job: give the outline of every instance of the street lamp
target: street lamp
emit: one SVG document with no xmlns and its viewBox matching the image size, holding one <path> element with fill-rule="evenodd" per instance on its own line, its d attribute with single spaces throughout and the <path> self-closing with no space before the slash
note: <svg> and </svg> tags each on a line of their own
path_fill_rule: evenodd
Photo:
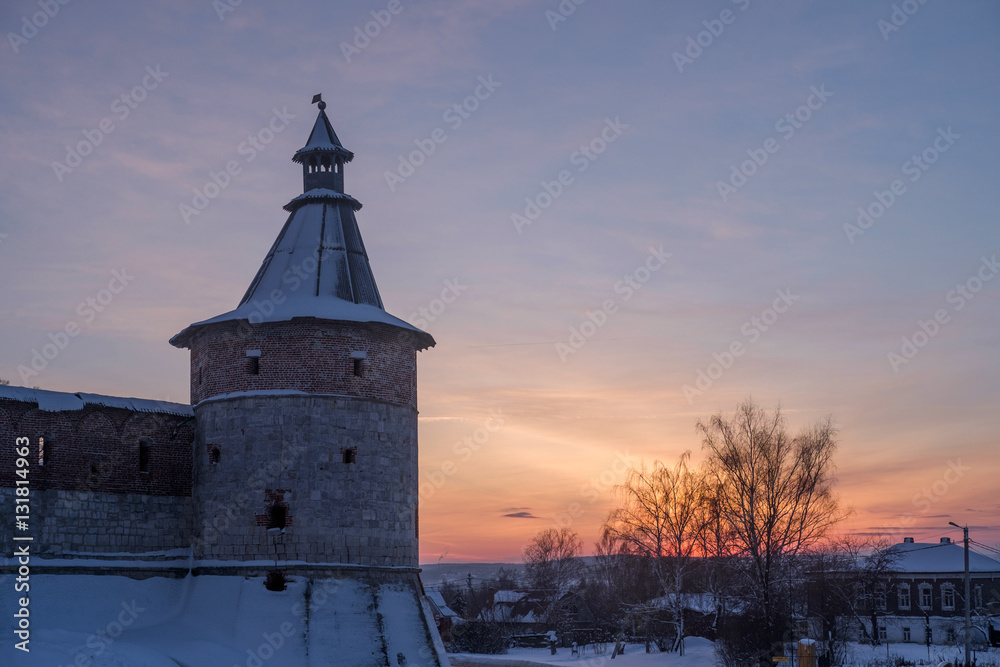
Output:
<svg viewBox="0 0 1000 667">
<path fill-rule="evenodd" d="M 960 526 L 953 522 L 949 522 L 949 524 L 964 531 L 964 572 L 965 583 L 964 587 L 965 627 L 965 663 L 966 667 L 971 667 L 970 655 L 971 641 L 971 611 L 969 553 L 969 537 L 968 526 Z"/>
</svg>

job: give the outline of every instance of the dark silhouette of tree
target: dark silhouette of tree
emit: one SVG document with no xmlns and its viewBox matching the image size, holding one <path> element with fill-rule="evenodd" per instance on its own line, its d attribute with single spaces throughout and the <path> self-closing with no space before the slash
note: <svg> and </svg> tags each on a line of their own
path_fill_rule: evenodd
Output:
<svg viewBox="0 0 1000 667">
<path fill-rule="evenodd" d="M 788 585 L 792 558 L 820 542 L 835 524 L 846 516 L 833 492 L 836 431 L 829 417 L 793 437 L 789 435 L 780 408 L 768 413 L 748 399 L 730 416 L 719 413 L 698 424 L 707 458 L 706 467 L 726 541 L 725 547 L 743 580 L 744 603 L 760 625 L 759 657 L 763 657 L 781 638 L 787 622 L 786 596 L 779 596 L 780 588 Z"/>
</svg>

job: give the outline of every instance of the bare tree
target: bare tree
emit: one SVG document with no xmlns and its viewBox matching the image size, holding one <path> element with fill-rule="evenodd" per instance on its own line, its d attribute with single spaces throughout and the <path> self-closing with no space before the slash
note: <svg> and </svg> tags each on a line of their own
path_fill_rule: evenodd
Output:
<svg viewBox="0 0 1000 667">
<path fill-rule="evenodd" d="M 667 595 L 677 629 L 673 649 L 683 652 L 685 579 L 710 518 L 706 512 L 708 487 L 702 474 L 688 468 L 690 452 L 685 452 L 672 469 L 657 460 L 650 471 L 644 465 L 629 470 L 625 483 L 616 487 L 619 506 L 612 510 L 604 525 L 604 536 L 621 544 L 625 552 L 651 559 L 662 591 Z"/>
<path fill-rule="evenodd" d="M 804 430 L 795 438 L 789 436 L 780 408 L 770 414 L 747 399 L 730 418 L 720 412 L 698 426 L 708 458 L 707 467 L 718 506 L 718 515 L 726 526 L 729 554 L 739 557 L 749 597 L 746 601 L 759 614 L 764 625 L 764 641 L 770 644 L 781 638 L 781 631 L 775 613 L 780 605 L 775 593 L 786 572 L 787 560 L 821 541 L 833 526 L 845 516 L 832 489 L 836 431 L 830 418 Z"/>
<path fill-rule="evenodd" d="M 840 585 L 833 587 L 832 592 L 840 601 L 851 617 L 857 620 L 868 640 L 874 645 L 879 643 L 877 630 L 879 613 L 886 613 L 889 580 L 899 562 L 900 554 L 886 538 L 873 539 L 847 535 L 835 541 L 833 547 L 842 559 L 844 575 L 840 579 Z M 866 626 L 861 617 L 867 613 L 870 625 Z"/>
<path fill-rule="evenodd" d="M 565 528 L 556 529 L 550 528 L 538 532 L 524 549 L 523 555 L 527 577 L 534 588 L 545 590 L 563 590 L 580 571 L 580 563 L 578 557 L 582 550 L 582 542 L 575 531 Z"/>
</svg>

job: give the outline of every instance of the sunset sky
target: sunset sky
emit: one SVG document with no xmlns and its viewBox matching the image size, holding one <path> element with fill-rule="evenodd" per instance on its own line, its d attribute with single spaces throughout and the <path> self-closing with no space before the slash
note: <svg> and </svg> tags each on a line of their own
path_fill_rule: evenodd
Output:
<svg viewBox="0 0 1000 667">
<path fill-rule="evenodd" d="M 627 465 L 702 453 L 695 423 L 750 396 L 764 407 L 782 406 L 793 432 L 830 414 L 840 427 L 837 492 L 856 511 L 844 530 L 930 540 L 962 534 L 947 523 L 970 524 L 974 540 L 1000 543 L 1000 230 L 997 199 L 1000 152 L 1000 6 L 996 2 L 732 1 L 473 0 L 68 2 L 49 18 L 36 0 L 11 0 L 2 5 L 0 215 L 0 376 L 18 385 L 187 402 L 188 353 L 166 343 L 185 326 L 235 308 L 286 218 L 281 206 L 302 192 L 301 169 L 289 159 L 305 142 L 316 115 L 311 96 L 322 91 L 336 133 L 357 158 L 346 167 L 346 190 L 365 205 L 357 217 L 387 310 L 431 332 L 438 346 L 419 355 L 421 562 L 519 560 L 523 544 L 541 529 L 567 524 L 580 533 L 589 552 Z M 81 330 L 36 376 L 18 370 L 70 323 Z"/>
</svg>

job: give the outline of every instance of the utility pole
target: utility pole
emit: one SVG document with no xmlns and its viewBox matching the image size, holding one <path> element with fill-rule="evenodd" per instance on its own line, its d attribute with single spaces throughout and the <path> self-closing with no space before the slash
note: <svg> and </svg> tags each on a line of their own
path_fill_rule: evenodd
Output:
<svg viewBox="0 0 1000 667">
<path fill-rule="evenodd" d="M 965 572 L 964 595 L 965 619 L 965 667 L 971 667 L 971 658 L 970 660 L 971 649 L 971 586 L 969 560 L 969 537 L 968 526 L 960 526 L 950 521 L 949 524 L 957 528 L 962 528 L 964 532 L 964 568 Z"/>
</svg>

